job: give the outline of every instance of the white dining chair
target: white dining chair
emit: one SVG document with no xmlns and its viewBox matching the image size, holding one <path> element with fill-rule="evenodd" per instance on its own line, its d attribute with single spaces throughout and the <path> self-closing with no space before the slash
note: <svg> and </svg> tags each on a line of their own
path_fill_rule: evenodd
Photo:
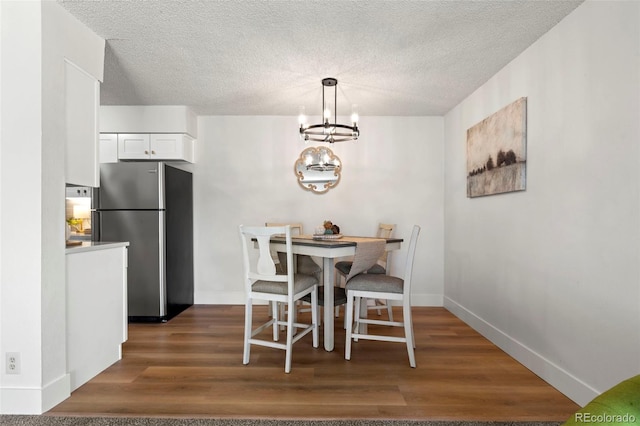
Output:
<svg viewBox="0 0 640 426">
<path fill-rule="evenodd" d="M 405 342 L 411 367 L 416 367 L 414 350 L 415 346 L 411 312 L 411 278 L 417 242 L 421 227 L 414 225 L 407 253 L 403 278 L 383 274 L 357 273 L 348 275 L 346 284 L 347 298 L 346 320 L 347 326 L 345 348 L 345 359 L 351 360 L 351 353 L 352 341 L 363 339 L 394 342 Z M 390 300 L 401 301 L 403 309 L 403 321 L 373 319 L 366 318 L 361 315 L 360 306 L 362 298 L 385 299 L 388 304 Z M 404 337 L 387 335 L 371 334 L 371 326 L 365 331 L 361 329 L 363 324 L 370 325 L 378 325 L 400 327 L 404 327 Z M 353 271 L 357 259 L 355 257 Z"/>
<path fill-rule="evenodd" d="M 343 283 L 350 272 L 352 261 L 350 260 L 346 260 L 344 261 L 340 261 L 335 264 L 336 274 L 335 273 L 336 286 L 343 287 Z M 380 257 L 376 263 L 368 272 L 372 274 L 387 274 L 389 270 L 389 259 L 390 253 L 385 251 Z M 367 306 L 369 310 L 376 310 L 379 316 L 381 313 L 381 309 L 386 308 L 388 314 L 389 320 L 393 321 L 393 317 L 392 306 L 378 299 L 371 299 L 371 306 Z M 390 224 L 380 223 L 378 227 L 377 238 L 390 238 L 395 228 L 396 224 Z M 339 305 L 336 308 L 336 317 L 339 313 Z"/>
<path fill-rule="evenodd" d="M 294 272 L 315 276 L 319 283 L 322 282 L 322 275 L 323 271 L 321 266 L 316 263 L 311 256 L 305 255 L 294 255 L 294 263 L 295 267 Z M 280 252 L 272 252 L 272 256 L 280 273 L 286 274 L 288 269 L 288 264 L 286 258 L 286 253 Z M 299 235 L 303 235 L 303 227 L 302 223 L 284 223 L 266 222 L 265 226 L 271 227 L 278 226 L 290 226 L 292 237 Z M 285 308 L 284 304 L 278 304 L 274 302 L 273 305 L 279 305 L 280 318 L 285 318 L 288 312 Z M 295 304 L 298 308 L 297 313 L 305 312 L 307 309 L 300 309 L 300 301 Z M 319 303 L 321 303 L 323 289 L 319 288 Z M 270 305 L 270 315 L 276 307 Z M 344 303 L 346 303 L 346 294 L 345 299 Z M 305 299 L 309 299 L 308 295 Z"/>
<path fill-rule="evenodd" d="M 309 333 L 312 333 L 313 347 L 317 348 L 319 344 L 319 329 L 317 312 L 318 302 L 318 281 L 314 276 L 297 273 L 290 267 L 286 274 L 278 274 L 270 250 L 271 237 L 284 234 L 285 240 L 287 262 L 291 266 L 293 258 L 290 226 L 276 227 L 250 227 L 241 225 L 239 227 L 243 250 L 244 279 L 246 296 L 243 364 L 248 364 L 250 359 L 250 348 L 252 344 L 285 350 L 285 373 L 291 372 L 292 352 L 293 344 Z M 310 324 L 297 322 L 294 315 L 288 315 L 286 321 L 280 318 L 278 309 L 274 309 L 272 317 L 266 322 L 253 328 L 253 300 L 262 300 L 272 303 L 280 303 L 286 305 L 288 312 L 294 312 L 296 301 L 307 295 L 311 296 L 312 313 Z M 269 327 L 273 328 L 272 341 L 257 336 Z M 279 343 L 279 326 L 286 326 L 286 343 Z M 258 245 L 257 254 L 255 249 L 254 243 Z"/>
</svg>

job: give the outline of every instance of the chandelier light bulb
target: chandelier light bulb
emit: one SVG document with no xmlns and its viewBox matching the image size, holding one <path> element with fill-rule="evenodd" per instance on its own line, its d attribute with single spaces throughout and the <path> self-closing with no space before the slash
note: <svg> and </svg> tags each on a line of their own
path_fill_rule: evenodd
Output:
<svg viewBox="0 0 640 426">
<path fill-rule="evenodd" d="M 353 106 L 352 104 L 351 122 L 352 122 L 354 126 L 356 126 L 359 120 L 359 116 L 357 106 L 355 103 Z"/>
<path fill-rule="evenodd" d="M 301 106 L 299 110 L 299 114 L 298 118 L 299 124 L 301 128 L 306 128 L 307 120 L 305 113 L 305 107 L 303 106 Z"/>
</svg>

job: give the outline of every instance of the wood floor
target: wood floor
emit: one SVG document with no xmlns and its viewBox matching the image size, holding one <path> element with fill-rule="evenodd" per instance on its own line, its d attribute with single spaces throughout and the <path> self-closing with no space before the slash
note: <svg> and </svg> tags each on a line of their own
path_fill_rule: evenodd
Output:
<svg viewBox="0 0 640 426">
<path fill-rule="evenodd" d="M 344 360 L 344 332 L 341 318 L 336 321 L 336 344 L 333 352 L 312 348 L 310 334 L 294 345 L 292 373 L 284 374 L 284 351 L 252 345 L 250 365 L 242 365 L 243 307 L 224 305 L 195 305 L 166 324 L 129 324 L 129 339 L 123 346 L 123 358 L 77 390 L 66 400 L 47 413 L 57 415 L 83 415 L 295 419 L 363 419 L 517 421 L 565 421 L 580 407 L 514 360 L 443 308 L 414 307 L 417 369 L 410 369 L 405 345 L 396 343 L 364 341 L 354 343 L 351 362 Z M 266 306 L 258 306 L 254 317 L 267 318 Z M 393 315 L 401 316 L 399 308 Z"/>
</svg>

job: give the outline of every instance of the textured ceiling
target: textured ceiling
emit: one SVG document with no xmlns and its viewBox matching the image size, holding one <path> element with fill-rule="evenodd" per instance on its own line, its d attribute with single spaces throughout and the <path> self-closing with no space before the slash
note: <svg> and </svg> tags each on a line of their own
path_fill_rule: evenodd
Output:
<svg viewBox="0 0 640 426">
<path fill-rule="evenodd" d="M 107 41 L 101 98 L 104 105 L 189 105 L 200 115 L 297 115 L 300 106 L 305 105 L 308 115 L 321 114 L 322 77 L 338 78 L 338 112 L 347 114 L 355 103 L 361 115 L 443 115 L 486 81 L 579 5 L 583 1 L 436 1 L 377 0 L 361 1 L 279 1 L 57 0 L 70 13 Z"/>
</svg>

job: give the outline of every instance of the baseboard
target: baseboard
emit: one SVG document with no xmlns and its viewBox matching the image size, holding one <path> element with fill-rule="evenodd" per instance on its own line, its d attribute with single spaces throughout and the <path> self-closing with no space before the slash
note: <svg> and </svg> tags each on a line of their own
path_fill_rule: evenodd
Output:
<svg viewBox="0 0 640 426">
<path fill-rule="evenodd" d="M 49 410 L 69 397 L 71 393 L 71 377 L 69 373 L 62 376 L 46 385 L 43 390 L 42 407 L 43 413 Z"/>
<path fill-rule="evenodd" d="M 0 388 L 0 414 L 11 414 L 38 415 L 47 411 L 62 402 L 70 396 L 70 374 L 65 374 L 41 388 L 12 388 L 4 387 Z"/>
<path fill-rule="evenodd" d="M 599 394 L 596 390 L 543 356 L 497 328 L 450 298 L 444 297 L 444 307 L 512 357 L 569 398 L 581 406 L 585 405 Z"/>
</svg>

